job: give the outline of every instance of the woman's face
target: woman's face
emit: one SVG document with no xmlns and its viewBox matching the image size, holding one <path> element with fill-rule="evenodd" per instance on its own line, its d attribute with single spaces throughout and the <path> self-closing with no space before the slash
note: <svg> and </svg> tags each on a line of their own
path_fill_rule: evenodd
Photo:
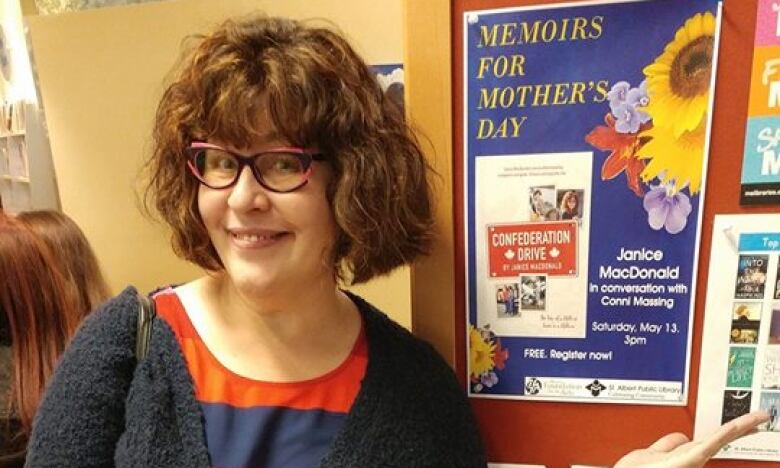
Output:
<svg viewBox="0 0 780 468">
<path fill-rule="evenodd" d="M 573 210 L 575 209 L 577 205 L 577 201 L 576 197 L 572 196 L 570 196 L 567 200 L 567 208 L 568 206 L 569 210 Z"/>
<path fill-rule="evenodd" d="M 198 195 L 199 211 L 212 242 L 230 278 L 241 290 L 255 294 L 293 294 L 322 281 L 333 282 L 334 272 L 329 260 L 336 233 L 336 224 L 325 192 L 331 175 L 328 163 L 314 161 L 312 167 L 312 173 L 306 185 L 290 193 L 276 193 L 263 188 L 255 179 L 248 167 L 244 167 L 235 185 L 227 189 L 215 190 L 200 184 Z M 261 123 L 270 123 L 260 129 L 261 133 L 248 148 L 236 148 L 226 141 L 208 141 L 240 154 L 251 155 L 270 149 L 291 145 L 273 131 L 269 119 L 261 118 Z"/>
</svg>

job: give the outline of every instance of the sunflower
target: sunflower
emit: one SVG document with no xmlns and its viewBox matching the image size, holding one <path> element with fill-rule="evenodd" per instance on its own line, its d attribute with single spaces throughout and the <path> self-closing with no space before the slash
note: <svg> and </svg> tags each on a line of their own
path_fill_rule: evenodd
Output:
<svg viewBox="0 0 780 468">
<path fill-rule="evenodd" d="M 472 324 L 469 331 L 469 346 L 470 368 L 470 372 L 472 376 L 477 377 L 488 371 L 492 370 L 494 366 L 493 357 L 496 345 L 485 341 L 479 331 Z"/>
<path fill-rule="evenodd" d="M 691 16 L 676 33 L 674 40 L 667 44 L 663 53 L 650 65 L 643 69 L 647 79 L 650 101 L 646 109 L 653 119 L 653 127 L 640 135 L 651 138 L 639 151 L 638 158 L 650 161 L 640 174 L 645 183 L 658 176 L 662 183 L 673 182 L 676 192 L 687 186 L 691 194 L 697 193 L 701 186 L 705 129 L 714 45 L 715 18 L 709 11 Z"/>
<path fill-rule="evenodd" d="M 704 119 L 708 105 L 708 98 L 714 48 L 715 18 L 709 11 L 691 16 L 677 31 L 674 40 L 667 44 L 663 53 L 650 65 L 643 70 L 648 82 L 648 94 L 651 100 L 645 111 L 653 117 L 653 125 L 670 129 L 674 137 L 680 137 L 683 132 L 695 130 Z"/>
<path fill-rule="evenodd" d="M 650 160 L 640 175 L 643 181 L 648 182 L 657 177 L 661 180 L 661 184 L 674 183 L 674 191 L 679 191 L 687 185 L 691 195 L 696 194 L 701 187 L 706 120 L 701 120 L 700 124 L 692 131 L 685 131 L 677 138 L 669 128 L 654 127 L 642 134 L 651 138 L 638 152 L 639 159 Z"/>
</svg>

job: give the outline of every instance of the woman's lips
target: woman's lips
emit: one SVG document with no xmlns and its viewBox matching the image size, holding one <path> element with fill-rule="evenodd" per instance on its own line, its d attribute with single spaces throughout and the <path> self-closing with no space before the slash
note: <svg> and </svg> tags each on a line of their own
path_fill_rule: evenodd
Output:
<svg viewBox="0 0 780 468">
<path fill-rule="evenodd" d="M 290 232 L 284 231 L 258 230 L 244 229 L 229 229 L 228 231 L 231 239 L 236 246 L 249 249 L 267 247 L 275 244 L 287 236 Z"/>
</svg>

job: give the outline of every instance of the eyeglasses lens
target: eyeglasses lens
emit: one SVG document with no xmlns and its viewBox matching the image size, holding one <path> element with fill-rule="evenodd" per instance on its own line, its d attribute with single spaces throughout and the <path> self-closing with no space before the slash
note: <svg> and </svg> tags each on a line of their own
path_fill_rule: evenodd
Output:
<svg viewBox="0 0 780 468">
<path fill-rule="evenodd" d="M 291 190 L 301 185 L 305 179 L 308 164 L 304 164 L 301 155 L 284 152 L 273 152 L 271 153 L 266 153 L 255 159 L 254 165 L 256 171 L 267 185 L 276 190 L 283 191 Z"/>
<path fill-rule="evenodd" d="M 265 187 L 281 192 L 293 190 L 304 183 L 310 162 L 309 156 L 288 152 L 270 152 L 260 154 L 254 158 L 254 174 L 260 178 L 259 182 Z M 224 188 L 234 183 L 242 166 L 238 159 L 230 153 L 222 150 L 209 148 L 199 150 L 194 157 L 194 165 L 200 179 L 213 188 Z"/>
<path fill-rule="evenodd" d="M 222 187 L 230 185 L 236 177 L 239 167 L 238 160 L 228 153 L 217 149 L 201 149 L 196 154 L 194 159 L 195 165 L 199 176 L 204 182 L 213 187 Z"/>
</svg>

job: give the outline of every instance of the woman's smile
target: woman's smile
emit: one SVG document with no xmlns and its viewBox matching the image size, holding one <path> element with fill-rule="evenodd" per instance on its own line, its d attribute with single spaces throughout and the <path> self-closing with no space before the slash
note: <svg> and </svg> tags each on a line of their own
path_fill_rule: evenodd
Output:
<svg viewBox="0 0 780 468">
<path fill-rule="evenodd" d="M 241 228 L 226 229 L 234 246 L 243 249 L 258 249 L 272 246 L 277 244 L 284 239 L 290 237 L 292 233 L 288 231 L 261 229 Z"/>
</svg>

